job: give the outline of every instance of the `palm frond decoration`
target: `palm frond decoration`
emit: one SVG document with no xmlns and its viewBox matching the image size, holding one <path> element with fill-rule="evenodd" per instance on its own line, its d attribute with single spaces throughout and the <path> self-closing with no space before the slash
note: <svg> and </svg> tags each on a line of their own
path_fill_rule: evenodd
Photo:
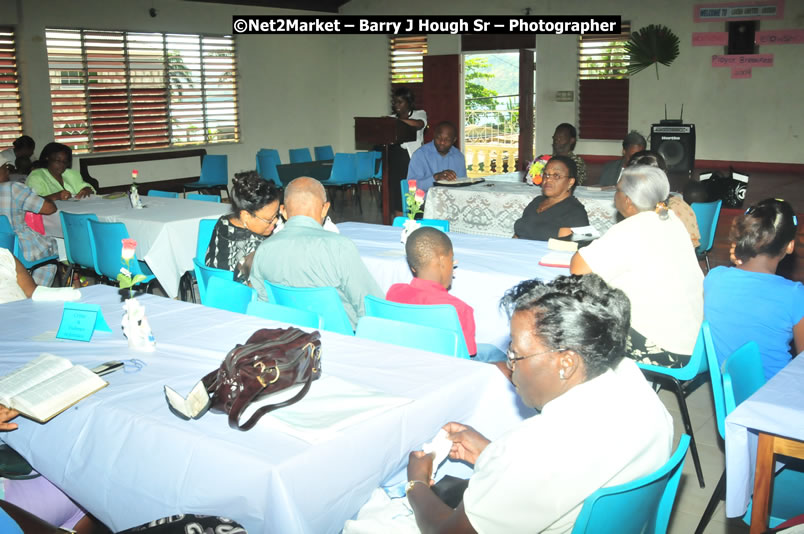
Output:
<svg viewBox="0 0 804 534">
<path fill-rule="evenodd" d="M 625 47 L 630 57 L 630 62 L 628 68 L 629 75 L 636 74 L 652 65 L 656 65 L 656 75 L 658 81 L 659 77 L 658 63 L 668 66 L 679 56 L 679 39 L 667 26 L 651 24 L 632 34 Z"/>
</svg>

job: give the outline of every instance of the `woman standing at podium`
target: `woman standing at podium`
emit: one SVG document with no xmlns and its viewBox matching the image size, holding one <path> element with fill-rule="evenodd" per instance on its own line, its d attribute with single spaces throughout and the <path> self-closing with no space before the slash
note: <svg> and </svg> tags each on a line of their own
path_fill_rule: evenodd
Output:
<svg viewBox="0 0 804 534">
<path fill-rule="evenodd" d="M 407 179 L 408 166 L 413 153 L 422 145 L 424 128 L 427 124 L 427 113 L 423 110 L 415 109 L 414 102 L 414 96 L 411 90 L 405 86 L 393 90 L 392 105 L 394 112 L 392 116 L 417 129 L 416 140 L 400 144 L 389 145 L 389 167 L 390 207 L 392 211 L 402 211 L 402 201 L 400 181 Z"/>
</svg>

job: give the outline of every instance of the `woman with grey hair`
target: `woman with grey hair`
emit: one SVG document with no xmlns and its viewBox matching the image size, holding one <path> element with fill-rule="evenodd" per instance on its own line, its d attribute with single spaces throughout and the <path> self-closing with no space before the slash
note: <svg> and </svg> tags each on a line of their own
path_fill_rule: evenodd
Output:
<svg viewBox="0 0 804 534">
<path fill-rule="evenodd" d="M 487 533 L 492 532 L 571 532 L 585 499 L 599 488 L 630 482 L 661 467 L 670 455 L 673 438 L 673 420 L 632 360 L 623 357 L 629 324 L 629 302 L 623 292 L 606 284 L 600 277 L 595 275 L 559 277 L 549 283 L 533 280 L 522 282 L 507 293 L 503 302 L 510 313 L 510 342 L 506 363 L 519 396 L 526 405 L 539 411 L 492 442 L 473 428 L 454 421 L 443 426 L 451 443 L 450 458 L 474 464 L 473 474 L 455 510 L 437 496 L 438 486 L 431 490 L 433 458 L 420 450 L 409 454 L 407 496 L 421 532 Z"/>
<path fill-rule="evenodd" d="M 613 227 L 600 238 L 574 255 L 571 264 L 572 274 L 596 273 L 611 285 L 624 291 L 631 301 L 632 316 L 628 355 L 639 361 L 670 367 L 681 367 L 687 363 L 694 347 L 703 317 L 703 276 L 685 226 L 668 208 L 669 183 L 662 169 L 644 165 L 625 168 L 617 187 L 614 204 L 625 219 Z"/>
</svg>

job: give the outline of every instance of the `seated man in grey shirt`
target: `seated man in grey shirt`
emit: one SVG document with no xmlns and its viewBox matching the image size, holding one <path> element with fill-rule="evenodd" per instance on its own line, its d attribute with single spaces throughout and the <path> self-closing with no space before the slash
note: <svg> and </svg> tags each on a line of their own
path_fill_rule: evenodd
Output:
<svg viewBox="0 0 804 534">
<path fill-rule="evenodd" d="M 647 143 L 644 137 L 636 131 L 631 131 L 624 139 L 622 145 L 622 158 L 611 161 L 605 164 L 602 169 L 598 185 L 603 186 L 614 186 L 618 183 L 621 172 L 628 164 L 633 154 L 645 150 Z"/>
<path fill-rule="evenodd" d="M 279 209 L 287 221 L 281 232 L 276 233 L 263 241 L 256 250 L 250 276 L 250 282 L 262 301 L 268 300 L 264 285 L 264 281 L 292 287 L 334 287 L 338 292 L 353 328 L 364 313 L 364 297 L 369 294 L 383 299 L 383 293 L 361 260 L 356 246 L 350 239 L 337 233 L 325 230 L 322 225 L 330 205 L 327 201 L 324 188 L 318 180 L 307 177 L 301 177 L 292 181 L 285 190 L 284 204 Z"/>
</svg>

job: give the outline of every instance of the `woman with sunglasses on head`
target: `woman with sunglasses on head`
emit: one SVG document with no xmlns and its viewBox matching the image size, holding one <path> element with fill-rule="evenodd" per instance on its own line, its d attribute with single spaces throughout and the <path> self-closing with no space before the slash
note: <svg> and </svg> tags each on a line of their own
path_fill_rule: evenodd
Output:
<svg viewBox="0 0 804 534">
<path fill-rule="evenodd" d="M 589 226 L 587 213 L 583 205 L 573 194 L 575 188 L 577 171 L 575 162 L 567 156 L 553 156 L 546 165 L 542 174 L 542 194 L 529 203 L 524 210 L 521 218 L 516 221 L 514 226 L 515 238 L 538 240 L 569 237 L 572 233 L 571 228 Z"/>
<path fill-rule="evenodd" d="M 526 405 L 540 411 L 492 442 L 470 427 L 454 422 L 443 426 L 453 444 L 449 457 L 475 465 L 459 507 L 451 510 L 430 488 L 432 457 L 416 450 L 409 456 L 407 495 L 421 532 L 570 532 L 586 498 L 599 488 L 626 483 L 658 470 L 670 456 L 673 439 L 672 419 L 633 361 L 623 357 L 630 318 L 629 300 L 622 291 L 610 287 L 597 275 L 561 276 L 549 283 L 533 280 L 520 283 L 506 294 L 502 302 L 511 314 L 508 365 L 519 396 Z"/>
<path fill-rule="evenodd" d="M 260 243 L 273 233 L 279 219 L 279 192 L 272 184 L 262 178 L 254 171 L 235 174 L 233 181 L 231 200 L 232 206 L 232 213 L 221 217 L 215 226 L 208 248 L 205 260 L 207 266 L 235 272 L 234 279 L 240 282 L 248 281 L 250 260 Z"/>
<path fill-rule="evenodd" d="M 760 202 L 735 219 L 730 232 L 732 267 L 719 266 L 711 270 L 704 280 L 704 315 L 710 326 L 716 353 L 721 363 L 737 349 L 749 341 L 755 341 L 759 347 L 766 379 L 772 377 L 791 360 L 791 340 L 797 353 L 804 351 L 804 284 L 775 275 L 779 263 L 787 255 L 793 253 L 798 221 L 790 204 L 780 199 L 768 199 Z"/>
</svg>

